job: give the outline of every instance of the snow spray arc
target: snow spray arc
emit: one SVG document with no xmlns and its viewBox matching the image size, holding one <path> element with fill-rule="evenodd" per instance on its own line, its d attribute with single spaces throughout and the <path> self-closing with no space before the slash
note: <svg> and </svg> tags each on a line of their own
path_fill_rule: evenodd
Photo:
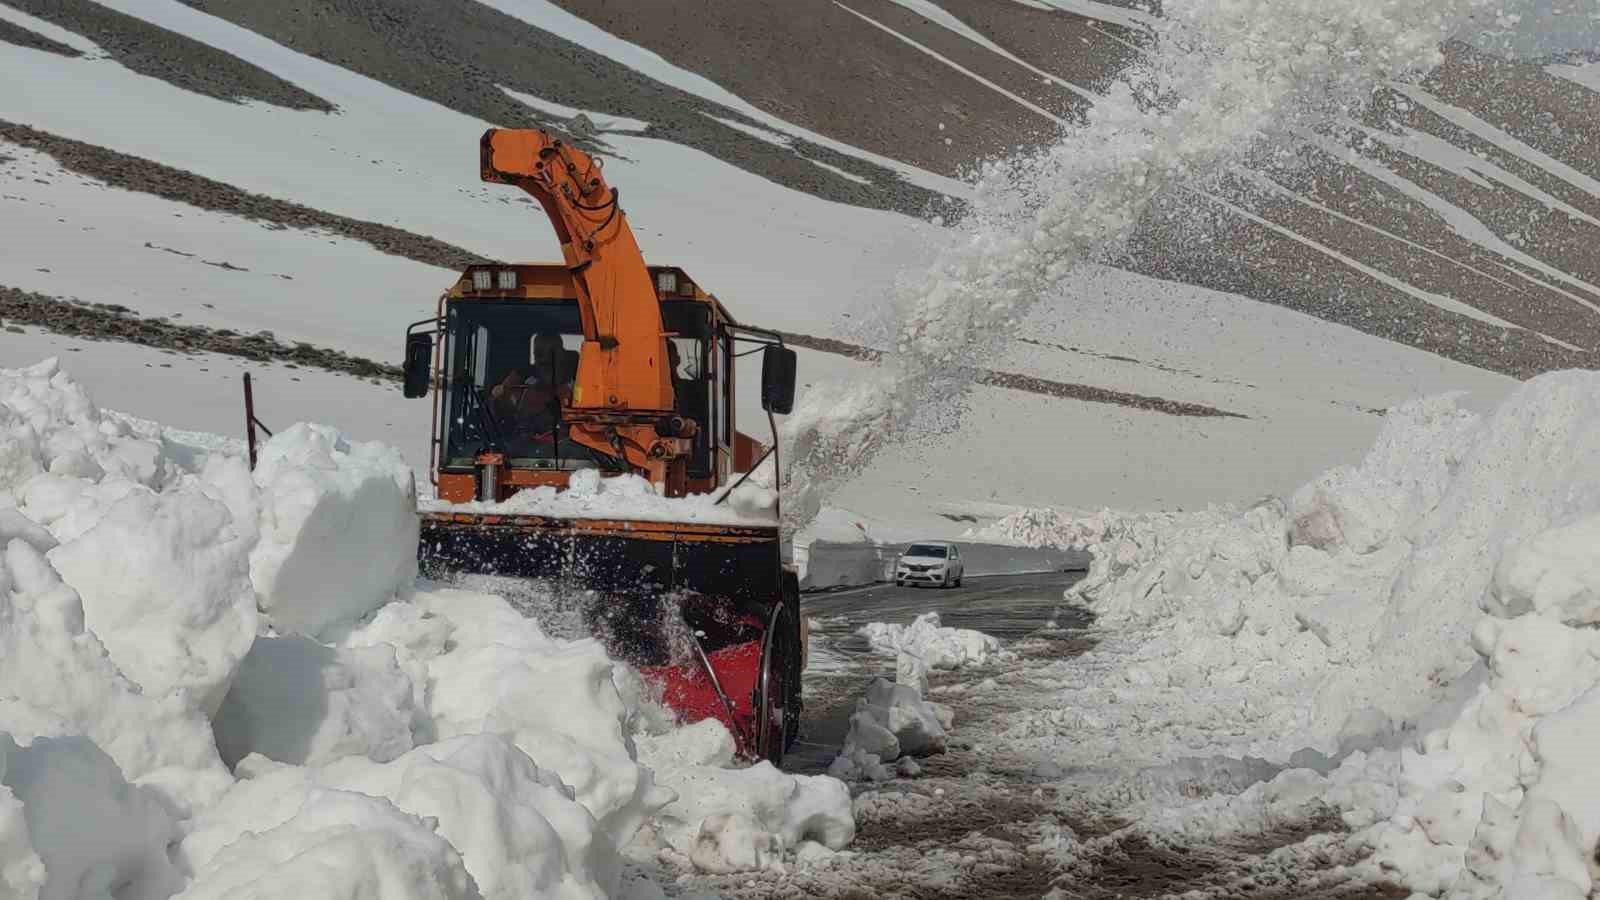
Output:
<svg viewBox="0 0 1600 900">
<path fill-rule="evenodd" d="M 831 494 L 857 473 L 883 447 L 911 429 L 948 430 L 958 423 L 960 400 L 974 383 L 973 362 L 1003 345 L 1022 315 L 1038 300 L 1060 290 L 1078 266 L 1102 259 L 1126 240 L 1145 208 L 1158 197 L 1182 191 L 1205 193 L 1213 179 L 1246 161 L 1288 152 L 1292 135 L 1357 113 L 1377 85 L 1423 73 L 1442 60 L 1440 46 L 1490 6 L 1487 0 L 1424 0 L 1377 4 L 1369 0 L 1200 0 L 1169 4 L 1163 17 L 1151 19 L 1149 50 L 1091 110 L 1086 124 L 1043 151 L 984 164 L 978 173 L 971 208 L 926 270 L 902 275 L 893 290 L 896 347 L 867 378 L 810 391 L 786 425 L 788 480 L 794 498 L 785 505 L 786 526 L 804 528 Z"/>
</svg>

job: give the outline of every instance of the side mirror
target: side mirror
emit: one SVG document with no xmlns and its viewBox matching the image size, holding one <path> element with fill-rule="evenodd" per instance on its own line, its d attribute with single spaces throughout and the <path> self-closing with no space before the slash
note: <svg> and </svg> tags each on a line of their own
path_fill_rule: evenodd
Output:
<svg viewBox="0 0 1600 900">
<path fill-rule="evenodd" d="M 769 344 L 764 348 L 762 366 L 762 406 L 766 411 L 781 415 L 788 415 L 793 409 L 797 366 L 797 356 L 794 350 L 779 345 Z"/>
<path fill-rule="evenodd" d="M 406 336 L 403 372 L 403 396 L 410 399 L 425 397 L 429 394 L 433 349 L 433 336 L 429 333 L 413 333 Z"/>
</svg>

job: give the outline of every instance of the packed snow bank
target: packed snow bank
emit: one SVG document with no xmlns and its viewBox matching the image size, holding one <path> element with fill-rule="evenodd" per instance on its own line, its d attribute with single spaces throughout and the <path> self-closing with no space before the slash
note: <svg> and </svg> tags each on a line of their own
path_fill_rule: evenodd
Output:
<svg viewBox="0 0 1600 900">
<path fill-rule="evenodd" d="M 920 614 L 910 626 L 873 621 L 856 632 L 865 637 L 875 651 L 894 655 L 907 654 L 919 660 L 930 669 L 953 669 L 973 665 L 983 665 L 998 659 L 1003 653 L 998 639 L 974 630 L 942 627 L 938 612 Z"/>
<path fill-rule="evenodd" d="M 1329 772 L 1278 776 L 1310 781 L 1353 828 L 1368 828 L 1378 861 L 1420 891 L 1475 897 L 1583 896 L 1592 889 L 1589 861 L 1600 836 L 1600 784 L 1584 773 L 1600 723 L 1600 663 L 1594 549 L 1600 546 L 1600 374 L 1563 371 L 1532 379 L 1487 418 L 1463 411 L 1452 396 L 1418 401 L 1393 411 L 1376 443 L 1361 464 L 1331 471 L 1292 495 L 1250 508 L 1108 521 L 1095 540 L 1091 576 L 1068 591 L 1093 606 L 1102 624 L 1149 635 L 1129 656 L 1109 662 L 1102 689 L 1059 699 L 1094 717 L 1126 747 L 1157 722 L 1168 754 L 1208 746 L 1215 751 L 1297 760 Z M 1230 816 L 1262 811 L 1263 795 L 1235 798 Z"/>
<path fill-rule="evenodd" d="M 414 586 L 411 573 L 416 528 L 411 479 L 391 452 L 312 425 L 288 429 L 267 444 L 264 466 L 252 474 L 224 440 L 185 446 L 176 436 L 97 411 L 77 385 L 50 364 L 0 374 L 0 871 L 6 896 L 130 898 L 360 896 L 449 898 L 614 896 L 628 889 L 621 852 L 631 844 L 676 848 L 721 871 L 776 863 L 810 841 L 840 848 L 854 836 L 848 791 L 836 779 L 787 776 L 768 765 L 732 769 L 731 741 L 723 730 L 714 751 L 665 756 L 654 772 L 637 747 L 688 745 L 721 725 L 683 729 L 650 701 L 637 673 L 607 658 L 597 640 L 556 640 L 498 596 Z M 719 850 L 694 850 L 703 832 Z"/>
<path fill-rule="evenodd" d="M 262 608 L 279 630 L 315 635 L 329 625 L 365 615 L 409 587 L 416 577 L 417 503 L 413 472 L 397 450 L 380 444 L 351 442 L 327 426 L 300 424 L 274 435 L 261 450 L 254 474 L 261 526 L 259 542 L 250 557 L 250 574 Z"/>
<path fill-rule="evenodd" d="M 521 491 L 502 502 L 452 504 L 437 500 L 424 500 L 423 510 L 533 515 L 563 518 L 630 519 L 648 521 L 771 526 L 776 523 L 777 493 L 758 483 L 759 475 L 739 486 L 723 500 L 724 490 L 678 498 L 662 496 L 648 480 L 633 474 L 602 478 L 598 470 L 585 469 L 574 472 L 568 489 L 559 492 L 551 486 Z"/>
</svg>

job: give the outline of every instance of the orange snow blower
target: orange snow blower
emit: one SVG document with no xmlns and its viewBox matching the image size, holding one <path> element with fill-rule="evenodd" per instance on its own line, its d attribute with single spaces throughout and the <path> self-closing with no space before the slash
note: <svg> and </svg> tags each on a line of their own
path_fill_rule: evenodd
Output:
<svg viewBox="0 0 1600 900">
<path fill-rule="evenodd" d="M 774 333 L 739 325 L 719 302 L 677 267 L 647 265 L 614 189 L 605 182 L 600 161 L 540 130 L 490 129 L 481 139 L 481 180 L 517 186 L 540 201 L 561 243 L 563 263 L 473 264 L 440 297 L 436 317 L 410 325 L 405 340 L 404 391 L 407 398 L 433 397 L 431 473 L 437 499 L 423 507 L 418 561 L 425 576 L 477 573 L 538 580 L 566 596 L 582 596 L 583 621 L 615 657 L 631 662 L 660 688 L 664 702 L 686 720 L 717 718 L 729 728 L 743 757 L 779 760 L 797 732 L 805 639 L 795 572 L 784 563 L 775 508 L 770 519 L 729 512 L 728 495 L 777 449 L 776 432 L 765 445 L 736 430 L 735 358 L 759 351 L 763 356 L 759 397 L 769 425 L 793 406 L 796 354 Z M 597 478 L 643 478 L 652 491 L 635 493 L 639 509 L 615 505 L 563 513 L 562 494 L 579 482 L 592 492 Z M 675 516 L 671 498 L 683 498 L 685 516 Z"/>
</svg>

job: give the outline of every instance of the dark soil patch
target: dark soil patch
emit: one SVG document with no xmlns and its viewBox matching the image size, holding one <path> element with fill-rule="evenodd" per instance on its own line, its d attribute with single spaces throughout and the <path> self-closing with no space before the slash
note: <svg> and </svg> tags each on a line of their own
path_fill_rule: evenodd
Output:
<svg viewBox="0 0 1600 900">
<path fill-rule="evenodd" d="M 336 107 L 318 97 L 243 60 L 201 42 L 86 0 L 8 0 L 8 5 L 90 39 L 126 68 L 196 93 L 233 102 L 254 100 L 289 108 L 331 112 Z"/>
<path fill-rule="evenodd" d="M 882 794 L 913 803 L 880 805 L 868 803 L 858 807 L 857 837 L 851 848 L 870 852 L 896 846 L 929 847 L 953 844 L 973 832 L 1012 843 L 1026 843 L 1028 825 L 1047 818 L 1059 825 L 1068 825 L 1054 814 L 1054 790 L 1042 791 L 1036 797 L 1021 785 L 1003 786 L 974 785 L 947 778 L 919 778 L 880 789 Z"/>
<path fill-rule="evenodd" d="M 83 55 L 76 49 L 43 36 L 7 20 L 0 20 L 0 41 L 6 42 L 27 48 L 44 51 L 67 57 L 78 57 Z"/>
<path fill-rule="evenodd" d="M 183 170 L 22 125 L 0 120 L 0 138 L 51 155 L 62 167 L 124 189 L 142 192 L 207 210 L 222 212 L 280 227 L 321 230 L 363 241 L 381 252 L 444 268 L 458 270 L 485 259 L 464 249 L 433 238 L 396 228 L 346 217 L 254 193 Z"/>
<path fill-rule="evenodd" d="M 244 335 L 229 330 L 176 324 L 160 319 L 142 317 L 121 306 L 70 301 L 0 285 L 0 319 L 6 326 L 33 325 L 60 334 L 87 339 L 117 341 L 189 353 L 217 353 L 261 361 L 280 361 L 376 380 L 397 381 L 400 377 L 400 368 L 305 343 L 284 344 L 268 333 Z"/>
</svg>

